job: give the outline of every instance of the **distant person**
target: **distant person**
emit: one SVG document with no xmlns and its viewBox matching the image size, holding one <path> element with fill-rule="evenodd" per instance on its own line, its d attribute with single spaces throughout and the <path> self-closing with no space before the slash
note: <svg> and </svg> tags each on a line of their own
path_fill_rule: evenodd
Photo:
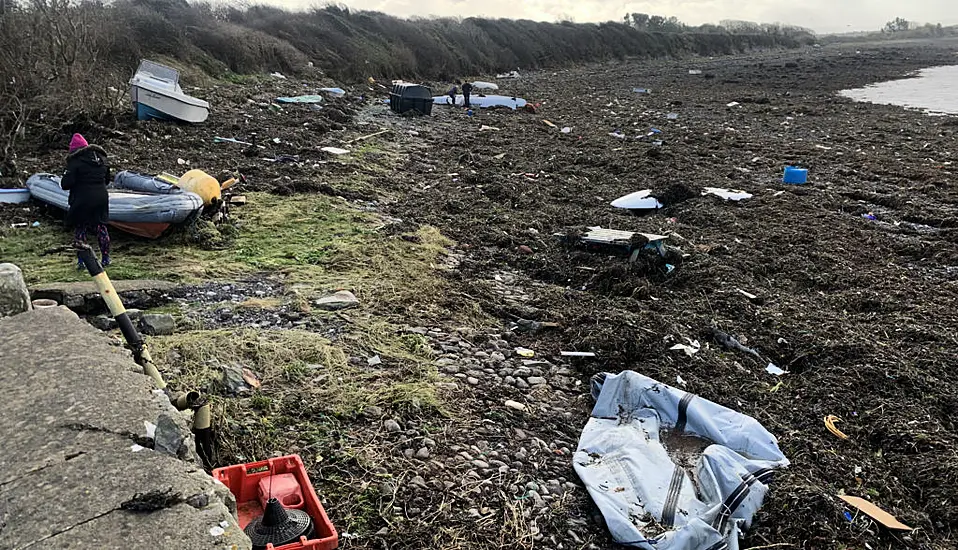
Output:
<svg viewBox="0 0 958 550">
<path fill-rule="evenodd" d="M 471 107 L 470 98 L 471 93 L 474 88 L 472 84 L 468 82 L 464 82 L 461 87 L 462 89 L 462 93 L 464 97 L 464 107 Z"/>
<path fill-rule="evenodd" d="M 453 86 L 448 90 L 447 94 L 450 99 L 450 105 L 456 105 L 456 96 L 458 92 L 458 86 L 461 86 L 461 82 L 457 80 Z"/>
<path fill-rule="evenodd" d="M 109 218 L 109 195 L 107 189 L 110 179 L 110 171 L 106 152 L 101 147 L 89 144 L 83 136 L 76 132 L 72 137 L 69 147 L 69 153 L 66 159 L 67 169 L 61 181 L 61 187 L 69 192 L 67 222 L 74 227 L 74 244 L 85 244 L 88 232 L 95 232 L 102 258 L 101 263 L 105 267 L 110 265 L 110 238 L 106 224 Z M 85 266 L 82 260 L 78 258 L 77 269 L 83 270 Z"/>
</svg>

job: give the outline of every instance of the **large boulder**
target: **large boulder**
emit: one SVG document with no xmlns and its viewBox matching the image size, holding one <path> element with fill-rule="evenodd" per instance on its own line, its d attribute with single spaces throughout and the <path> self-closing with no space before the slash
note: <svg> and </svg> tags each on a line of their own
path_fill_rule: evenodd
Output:
<svg viewBox="0 0 958 550">
<path fill-rule="evenodd" d="M 0 263 L 0 317 L 4 317 L 18 314 L 32 309 L 30 294 L 23 278 L 22 273 L 19 267 L 10 263 Z"/>
</svg>

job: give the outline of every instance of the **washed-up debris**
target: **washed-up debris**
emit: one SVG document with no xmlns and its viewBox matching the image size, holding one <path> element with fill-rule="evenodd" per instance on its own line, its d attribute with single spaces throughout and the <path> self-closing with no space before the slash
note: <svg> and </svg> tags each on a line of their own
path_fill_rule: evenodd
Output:
<svg viewBox="0 0 958 550">
<path fill-rule="evenodd" d="M 846 440 L 850 438 L 836 427 L 835 424 L 842 421 L 840 418 L 834 415 L 829 415 L 824 418 L 824 423 L 829 432 L 841 439 Z"/>
<path fill-rule="evenodd" d="M 373 138 L 390 132 L 390 129 L 384 129 L 377 132 L 359 137 L 352 140 L 346 142 L 347 145 L 351 145 L 351 144 Z"/>
<path fill-rule="evenodd" d="M 776 438 L 755 419 L 725 407 L 631 371 L 618 374 L 603 373 L 592 378 L 592 393 L 596 403 L 580 438 L 573 460 L 573 467 L 601 513 L 615 541 L 647 550 L 662 547 L 672 550 L 700 550 L 706 548 L 724 548 L 728 542 L 736 541 L 741 529 L 750 523 L 761 506 L 773 470 L 788 466 L 789 462 L 779 448 Z M 679 446 L 692 447 L 677 460 L 672 459 Z M 756 479 L 743 482 L 743 472 L 754 472 Z M 693 480 L 687 471 L 710 473 Z M 655 540 L 661 543 L 653 546 L 647 540 Z"/>
<path fill-rule="evenodd" d="M 321 88 L 320 91 L 330 94 L 331 97 L 337 98 L 341 98 L 345 96 L 346 92 L 341 88 Z"/>
<path fill-rule="evenodd" d="M 687 344 L 676 344 L 671 347 L 670 350 L 679 350 L 683 351 L 686 355 L 690 357 L 694 355 L 699 352 L 701 348 L 701 343 L 697 340 L 693 340 L 686 337 Z"/>
<path fill-rule="evenodd" d="M 325 100 L 323 96 L 317 95 L 300 95 L 302 96 L 286 97 L 279 97 L 274 100 L 277 102 L 283 104 L 314 104 L 323 102 Z"/>
<path fill-rule="evenodd" d="M 872 221 L 877 221 L 877 217 L 874 213 L 870 212 L 867 213 L 862 215 L 863 218 Z"/>
<path fill-rule="evenodd" d="M 758 304 L 764 303 L 764 300 L 758 296 L 741 289 L 736 289 L 738 293 L 739 293 L 745 297 L 751 302 Z"/>
<path fill-rule="evenodd" d="M 647 189 L 629 194 L 612 201 L 611 206 L 618 208 L 629 209 L 656 209 L 664 207 L 657 199 L 651 196 L 652 191 Z"/>
<path fill-rule="evenodd" d="M 499 127 L 495 127 L 484 125 L 482 125 L 479 129 L 480 132 L 487 131 L 500 131 Z"/>
<path fill-rule="evenodd" d="M 609 136 L 619 139 L 625 139 L 627 136 L 619 130 L 616 130 L 616 131 L 609 133 Z"/>
<path fill-rule="evenodd" d="M 518 347 L 514 350 L 519 356 L 529 358 L 533 357 L 536 353 L 532 350 L 527 348 L 522 347 Z"/>
<path fill-rule="evenodd" d="M 712 334 L 717 343 L 729 349 L 739 351 L 753 356 L 761 360 L 762 358 L 760 354 L 755 350 L 745 346 L 732 336 L 716 328 L 712 328 Z"/>
<path fill-rule="evenodd" d="M 490 82 L 480 81 L 476 81 L 472 83 L 473 88 L 479 90 L 498 90 L 499 86 L 496 84 Z"/>
<path fill-rule="evenodd" d="M 380 356 L 378 355 L 374 355 L 374 356 L 367 358 L 367 364 L 372 367 L 378 366 L 382 364 L 382 360 Z"/>
<path fill-rule="evenodd" d="M 499 79 L 503 79 L 520 78 L 520 76 L 519 72 L 514 70 L 506 73 L 503 73 L 497 74 L 496 78 Z"/>
<path fill-rule="evenodd" d="M 274 73 L 270 73 L 270 76 L 281 79 L 286 80 L 287 78 L 286 76 L 278 72 L 272 72 Z"/>
<path fill-rule="evenodd" d="M 740 103 L 736 101 L 732 101 L 726 105 L 728 108 L 732 108 L 736 107 L 740 105 Z"/>
<path fill-rule="evenodd" d="M 543 322 L 525 319 L 519 319 L 515 321 L 514 330 L 533 333 L 537 332 L 541 330 L 558 328 L 559 327 L 558 323 L 550 322 Z"/>
<path fill-rule="evenodd" d="M 669 113 L 665 116 L 669 120 L 678 120 L 679 118 L 679 114 L 677 113 Z"/>
<path fill-rule="evenodd" d="M 689 75 L 700 75 L 704 73 L 700 70 L 694 69 L 690 69 L 688 72 Z"/>
<path fill-rule="evenodd" d="M 781 376 L 788 373 L 786 371 L 777 366 L 772 363 L 769 363 L 766 368 L 766 372 L 773 375 L 777 376 Z"/>
<path fill-rule="evenodd" d="M 807 183 L 808 170 L 792 166 L 786 166 L 784 170 L 783 183 L 790 184 L 794 184 L 798 185 Z"/>
<path fill-rule="evenodd" d="M 557 126 L 552 122 L 544 118 L 542 122 L 547 126 L 548 126 L 552 128 L 557 128 Z"/>
<path fill-rule="evenodd" d="M 633 88 L 633 92 L 635 93 L 642 94 L 650 94 L 652 90 L 645 88 L 635 87 L 637 88 Z"/>
<path fill-rule="evenodd" d="M 260 388 L 262 384 L 258 378 L 253 371 L 248 368 L 243 367 L 242 372 L 242 376 L 244 381 L 252 388 L 256 389 Z"/>
<path fill-rule="evenodd" d="M 684 387 L 687 385 L 686 381 L 680 376 L 682 375 L 677 375 L 676 378 L 676 383 Z"/>
<path fill-rule="evenodd" d="M 350 151 L 346 149 L 328 146 L 329 147 L 323 147 L 319 150 L 335 155 L 344 155 L 350 153 Z"/>
<path fill-rule="evenodd" d="M 250 147 L 254 146 L 254 144 L 249 142 L 241 141 L 234 138 L 214 137 L 214 143 L 230 143 L 244 145 Z M 266 149 L 266 147 L 261 145 L 257 145 L 255 146 L 261 149 Z"/>
<path fill-rule="evenodd" d="M 593 352 L 588 352 L 566 351 L 560 351 L 560 355 L 564 357 L 572 357 L 589 358 L 593 358 L 597 355 Z"/>
<path fill-rule="evenodd" d="M 222 372 L 221 381 L 224 388 L 230 395 L 238 395 L 242 393 L 250 391 L 250 387 L 246 382 L 243 375 L 243 368 L 237 365 L 222 365 Z"/>
<path fill-rule="evenodd" d="M 870 502 L 859 497 L 843 495 L 838 495 L 839 498 L 851 506 L 859 510 L 887 528 L 895 530 L 913 530 L 912 528 L 902 523 L 892 515 Z"/>
<path fill-rule="evenodd" d="M 572 132 L 572 128 L 570 127 L 564 127 L 561 129 L 561 133 L 565 134 L 569 134 Z"/>
<path fill-rule="evenodd" d="M 753 195 L 741 190 L 734 190 L 723 188 L 706 187 L 701 194 L 705 195 L 709 194 L 717 196 L 726 200 L 737 201 L 753 198 Z"/>
</svg>

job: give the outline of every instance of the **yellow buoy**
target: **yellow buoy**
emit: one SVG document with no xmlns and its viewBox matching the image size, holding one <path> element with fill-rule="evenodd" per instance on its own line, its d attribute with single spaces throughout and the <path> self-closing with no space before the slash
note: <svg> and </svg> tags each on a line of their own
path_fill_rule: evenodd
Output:
<svg viewBox="0 0 958 550">
<path fill-rule="evenodd" d="M 178 186 L 183 190 L 197 194 L 203 199 L 205 207 L 214 203 L 222 200 L 221 189 L 219 182 L 213 177 L 201 170 L 195 169 L 187 172 L 179 179 Z"/>
</svg>

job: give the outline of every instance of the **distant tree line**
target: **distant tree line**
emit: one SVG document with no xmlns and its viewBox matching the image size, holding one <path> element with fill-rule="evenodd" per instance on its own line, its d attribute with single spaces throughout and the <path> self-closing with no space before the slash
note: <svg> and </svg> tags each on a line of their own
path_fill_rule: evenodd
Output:
<svg viewBox="0 0 958 550">
<path fill-rule="evenodd" d="M 786 25 L 778 23 L 759 23 L 737 20 L 724 20 L 717 24 L 705 24 L 697 26 L 691 26 L 684 23 L 673 16 L 669 17 L 639 13 L 631 13 L 624 17 L 625 24 L 637 29 L 651 32 L 670 33 L 695 33 L 764 35 L 780 37 L 789 37 L 801 40 L 807 40 L 814 37 L 814 32 L 809 29 L 793 25 Z"/>
</svg>

